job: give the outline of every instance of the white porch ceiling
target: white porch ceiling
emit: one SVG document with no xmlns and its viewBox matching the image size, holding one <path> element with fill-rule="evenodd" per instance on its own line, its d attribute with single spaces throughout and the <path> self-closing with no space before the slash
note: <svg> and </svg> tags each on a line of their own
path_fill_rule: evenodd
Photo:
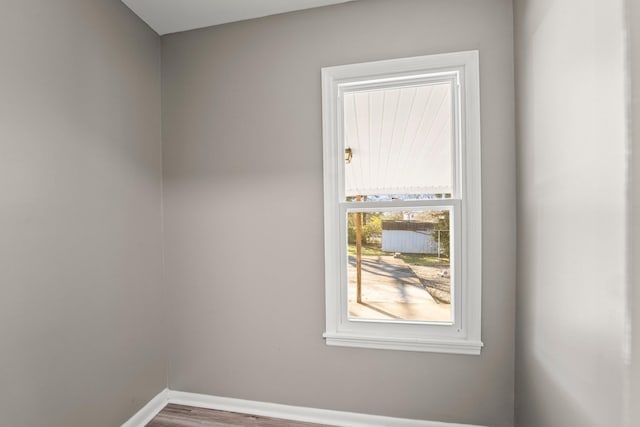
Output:
<svg viewBox="0 0 640 427">
<path fill-rule="evenodd" d="M 344 129 L 345 147 L 352 148 L 352 159 L 345 167 L 345 196 L 366 195 L 436 194 L 453 193 L 452 151 L 453 147 L 452 110 L 452 86 L 450 82 L 409 87 L 397 87 L 381 90 L 358 91 L 344 94 Z"/>
<path fill-rule="evenodd" d="M 352 0 L 122 0 L 124 3 L 160 35 L 238 21 L 293 11 L 347 2 Z"/>
</svg>

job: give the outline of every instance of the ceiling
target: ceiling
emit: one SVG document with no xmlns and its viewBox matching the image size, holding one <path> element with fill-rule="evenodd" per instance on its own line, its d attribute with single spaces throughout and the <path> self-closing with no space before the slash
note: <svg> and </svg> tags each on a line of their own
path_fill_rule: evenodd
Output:
<svg viewBox="0 0 640 427">
<path fill-rule="evenodd" d="M 160 35 L 238 21 L 293 11 L 347 2 L 352 0 L 121 0 Z"/>
</svg>

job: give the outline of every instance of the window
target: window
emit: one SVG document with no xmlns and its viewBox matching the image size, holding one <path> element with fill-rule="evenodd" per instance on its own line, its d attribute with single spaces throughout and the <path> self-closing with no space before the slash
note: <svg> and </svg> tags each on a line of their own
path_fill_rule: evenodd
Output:
<svg viewBox="0 0 640 427">
<path fill-rule="evenodd" d="M 326 343 L 330 345 L 448 353 L 479 354 L 481 347 L 481 201 L 479 91 L 478 51 L 471 51 L 322 68 L 325 217 Z"/>
</svg>

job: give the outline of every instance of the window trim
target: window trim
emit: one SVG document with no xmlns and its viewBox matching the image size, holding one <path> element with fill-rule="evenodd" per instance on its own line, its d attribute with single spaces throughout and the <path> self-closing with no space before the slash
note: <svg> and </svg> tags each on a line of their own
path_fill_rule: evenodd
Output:
<svg viewBox="0 0 640 427">
<path fill-rule="evenodd" d="M 479 354 L 483 344 L 481 340 L 481 208 L 479 66 L 479 51 L 458 52 L 322 68 L 323 153 L 324 169 L 325 269 L 326 330 L 323 335 L 327 345 L 400 350 L 468 354 Z M 455 114 L 458 125 L 454 131 L 456 136 L 453 150 L 456 162 L 453 199 L 423 200 L 407 202 L 344 202 L 344 150 L 342 143 L 341 93 L 345 88 L 366 81 L 383 79 L 410 81 L 418 75 L 432 75 L 439 72 L 457 72 L 460 86 L 458 92 L 459 106 Z M 454 216 L 452 232 L 457 234 L 454 246 L 454 264 L 456 279 L 452 303 L 453 323 L 354 321 L 345 316 L 345 307 L 348 303 L 345 293 L 346 285 L 346 246 L 346 231 L 342 225 L 346 220 L 346 212 L 355 206 L 360 211 L 403 206 L 409 207 L 450 206 Z"/>
</svg>

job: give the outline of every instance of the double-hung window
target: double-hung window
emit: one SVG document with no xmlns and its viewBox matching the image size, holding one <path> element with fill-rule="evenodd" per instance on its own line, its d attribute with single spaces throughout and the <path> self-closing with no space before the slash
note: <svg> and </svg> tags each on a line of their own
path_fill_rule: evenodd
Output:
<svg viewBox="0 0 640 427">
<path fill-rule="evenodd" d="M 322 68 L 324 161 L 326 328 L 324 336 L 328 345 L 471 354 L 479 354 L 481 347 L 481 202 L 479 88 L 478 51 L 460 52 Z"/>
</svg>

